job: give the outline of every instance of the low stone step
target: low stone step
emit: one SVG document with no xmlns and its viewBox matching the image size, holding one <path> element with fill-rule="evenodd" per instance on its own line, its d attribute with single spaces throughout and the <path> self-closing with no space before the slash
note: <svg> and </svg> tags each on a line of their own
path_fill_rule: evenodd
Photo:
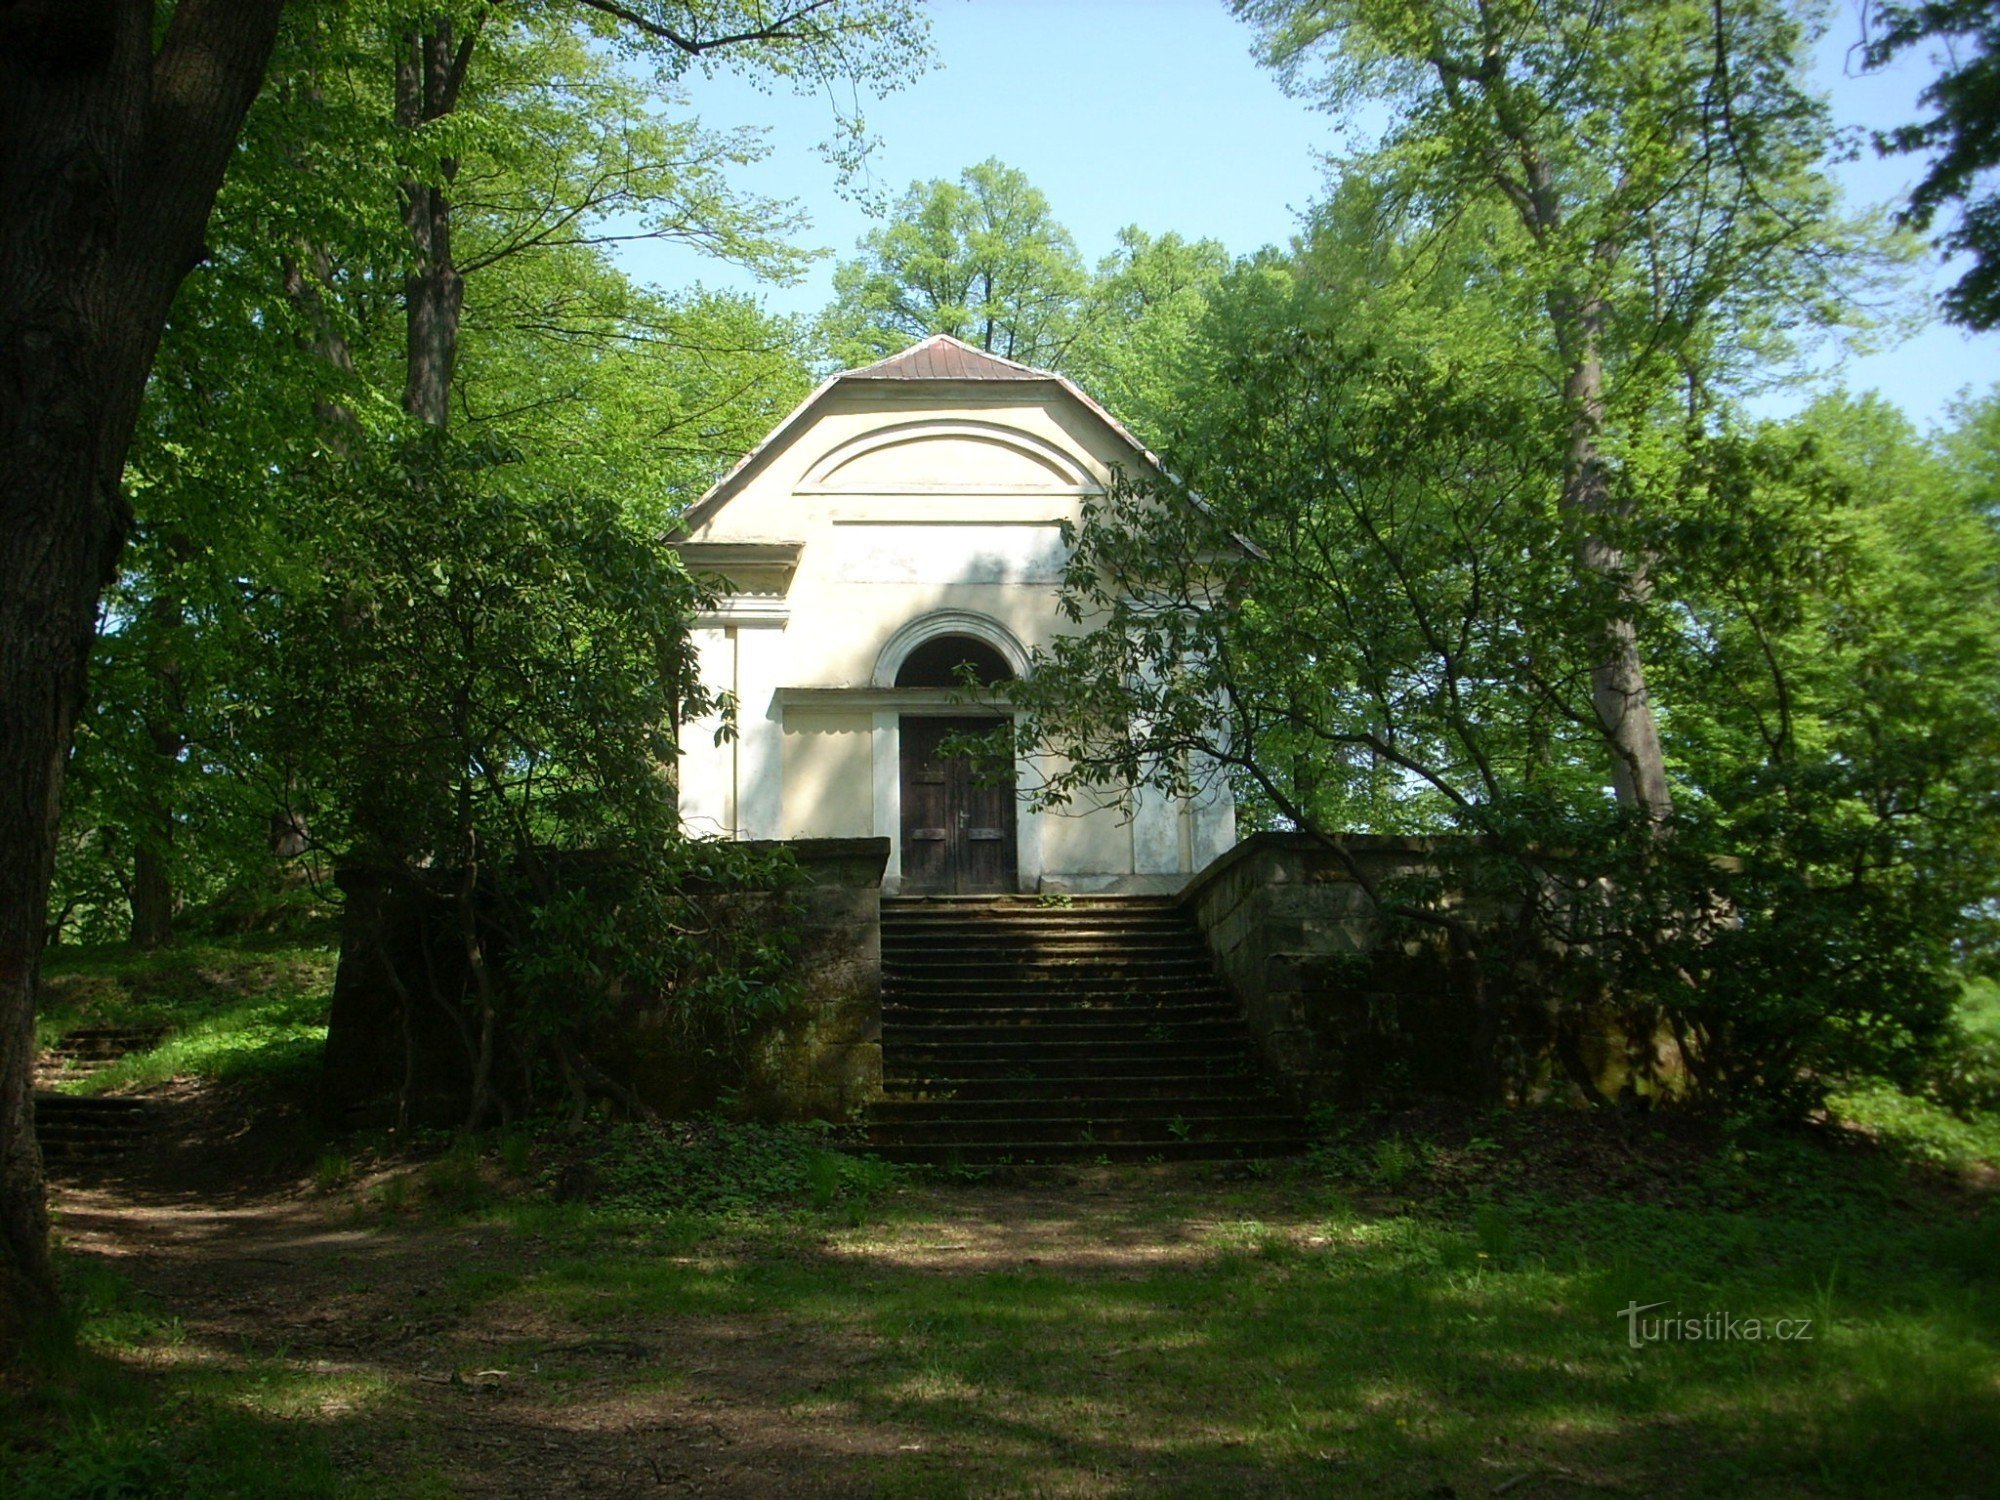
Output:
<svg viewBox="0 0 2000 1500">
<path fill-rule="evenodd" d="M 72 1030 L 57 1040 L 49 1050 L 54 1056 L 65 1058 L 114 1060 L 135 1051 L 149 1050 L 160 1042 L 166 1034 L 165 1026 L 148 1027 L 89 1027 Z"/>
<path fill-rule="evenodd" d="M 1160 918 L 1133 924 L 1103 918 L 1065 924 L 1023 920 L 939 923 L 884 923 L 882 933 L 884 944 L 932 943 L 946 937 L 992 946 L 1040 943 L 1169 943 L 1177 945 L 1200 942 L 1199 934 L 1170 919 Z"/>
<path fill-rule="evenodd" d="M 1070 912 L 1091 906 L 1103 906 L 1119 912 L 1142 912 L 1155 909 L 1173 913 L 1182 910 L 1178 896 L 1121 896 L 1077 892 L 1060 896 L 1013 896 L 1009 894 L 989 894 L 985 896 L 883 896 L 882 905 L 883 912 L 975 912 L 981 910 L 1043 914 Z"/>
<path fill-rule="evenodd" d="M 1213 973 L 1206 951 L 1159 952 L 1142 945 L 1114 951 L 1056 951 L 1041 953 L 1018 950 L 985 952 L 956 945 L 940 945 L 929 951 L 910 950 L 883 954 L 884 976 L 954 974 L 972 971 L 1005 971 L 1011 976 L 1053 973 L 1110 971 L 1151 974 Z"/>
<path fill-rule="evenodd" d="M 1242 1115 L 1229 1119 L 1182 1120 L 1177 1129 L 1171 1119 L 1078 1116 L 1037 1119 L 974 1116 L 871 1125 L 866 1139 L 874 1146 L 989 1142 L 1006 1142 L 1018 1147 L 1057 1147 L 1084 1152 L 1113 1143 L 1152 1143 L 1170 1141 L 1213 1144 L 1288 1143 L 1301 1138 L 1297 1120 L 1275 1111 L 1262 1115 Z"/>
<path fill-rule="evenodd" d="M 1151 1002 L 1182 1004 L 1219 1001 L 1224 993 L 1214 980 L 1135 981 L 1052 978 L 1011 982 L 970 979 L 905 981 L 884 987 L 884 1004 L 954 1004 L 997 1007 L 1051 1005 L 1144 1005 Z"/>
<path fill-rule="evenodd" d="M 1303 1134 L 1295 1138 L 1246 1141 L 1182 1140 L 1176 1138 L 1067 1144 L 1001 1140 L 903 1141 L 861 1145 L 850 1149 L 906 1165 L 960 1166 L 983 1165 L 1003 1166 L 1084 1161 L 1136 1162 L 1256 1159 L 1294 1155 L 1306 1149 Z"/>
<path fill-rule="evenodd" d="M 1074 1096 L 1028 1096 L 1015 1098 L 932 1096 L 918 1098 L 892 1095 L 872 1108 L 871 1123 L 884 1126 L 931 1121 L 1002 1118 L 1030 1121 L 1071 1118 L 1115 1120 L 1136 1124 L 1152 1121 L 1164 1126 L 1178 1120 L 1209 1121 L 1272 1117 L 1291 1119 L 1282 1102 L 1273 1095 L 1258 1096 L 1209 1090 L 1180 1096 L 1122 1092 Z"/>
<path fill-rule="evenodd" d="M 1039 1152 L 1048 1156 L 1088 1156 L 1115 1146 L 1140 1146 L 1148 1154 L 1172 1144 L 1213 1148 L 1263 1148 L 1269 1152 L 1300 1149 L 1304 1135 L 1296 1120 L 1281 1113 L 1224 1120 L 1177 1120 L 1171 1116 L 1141 1120 L 1095 1120 L 1086 1116 L 1029 1121 L 1001 1116 L 886 1124 L 868 1129 L 868 1144 L 879 1150 L 957 1146 L 963 1150 L 995 1146 L 1016 1152 Z"/>
<path fill-rule="evenodd" d="M 1152 1024 L 1174 1024 L 1185 1021 L 1231 1020 L 1241 1024 L 1241 1012 L 1231 1003 L 1212 993 L 1208 996 L 1164 1001 L 1128 996 L 1081 1000 L 1070 997 L 1050 997 L 1040 1004 L 974 1002 L 955 996 L 903 998 L 883 1002 L 884 1024 L 931 1024 L 956 1021 L 1001 1026 L 1104 1020 L 1135 1020 Z"/>
<path fill-rule="evenodd" d="M 1054 1078 L 976 1077 L 938 1075 L 885 1077 L 885 1103 L 899 1103 L 932 1099 L 1006 1101 L 1009 1107 L 1043 1102 L 1088 1101 L 1100 1098 L 1240 1101 L 1265 1096 L 1267 1086 L 1260 1076 L 1246 1070 L 1238 1073 L 1125 1073 L 1109 1076 Z"/>
<path fill-rule="evenodd" d="M 37 1139 L 46 1158 L 63 1161 L 111 1159 L 130 1151 L 144 1140 L 155 1124 L 155 1111 L 151 1101 L 119 1097 L 37 1094 L 34 1101 Z"/>
<path fill-rule="evenodd" d="M 881 931 L 886 940 L 950 938 L 984 942 L 1007 942 L 1038 939 L 1097 938 L 1116 941 L 1176 940 L 1188 934 L 1187 923 L 1165 913 L 1156 916 L 1130 917 L 1114 915 L 1090 915 L 1051 920 L 1018 916 L 900 920 L 885 917 Z"/>
<path fill-rule="evenodd" d="M 1233 1017 L 1180 1021 L 1171 1025 L 1138 1017 L 1064 1021 L 1042 1018 L 1027 1024 L 1000 1026 L 977 1018 L 954 1022 L 909 1022 L 897 1026 L 897 1044 L 919 1051 L 1014 1040 L 1042 1048 L 1068 1042 L 1101 1046 L 1157 1043 L 1190 1046 L 1233 1040 L 1242 1036 L 1242 1021 Z"/>
<path fill-rule="evenodd" d="M 904 1034 L 908 1028 L 898 1026 L 893 1045 L 910 1057 L 941 1051 L 981 1061 L 1061 1062 L 1107 1056 L 1101 1039 L 1088 1037 L 1046 1037 L 1017 1027 L 1003 1032 L 982 1032 L 977 1028 L 961 1028 L 958 1035 L 909 1041 Z M 1221 1039 L 1208 1036 L 1180 1038 L 1171 1030 L 1164 1036 L 1140 1036 L 1121 1040 L 1113 1051 L 1117 1057 L 1135 1059 L 1191 1052 L 1200 1057 L 1228 1052 L 1248 1056 L 1248 1041 L 1239 1028 L 1232 1039 L 1240 1044 L 1232 1047 L 1217 1045 Z"/>
<path fill-rule="evenodd" d="M 1177 1046 L 1172 1042 L 1137 1042 L 1109 1050 L 1071 1041 L 1040 1049 L 1027 1040 L 996 1039 L 988 1044 L 910 1048 L 892 1040 L 884 1045 L 883 1078 L 1115 1078 L 1119 1076 L 1155 1078 L 1169 1072 L 1215 1076 L 1257 1071 L 1247 1040 L 1222 1046 Z"/>
<path fill-rule="evenodd" d="M 149 1115 L 154 1109 L 153 1102 L 147 1099 L 113 1095 L 94 1096 L 57 1094 L 36 1094 L 34 1102 L 39 1115 L 68 1113 L 103 1115 L 123 1113 L 135 1116 Z"/>
<path fill-rule="evenodd" d="M 884 943 L 881 956 L 886 967 L 898 971 L 943 962 L 997 966 L 1056 964 L 1101 964 L 1146 965 L 1173 963 L 1198 966 L 1205 972 L 1211 967 L 1207 950 L 1185 942 L 1108 942 L 1101 939 L 1057 942 L 1039 939 L 1012 944 L 997 944 L 963 941 L 932 943 Z"/>
</svg>

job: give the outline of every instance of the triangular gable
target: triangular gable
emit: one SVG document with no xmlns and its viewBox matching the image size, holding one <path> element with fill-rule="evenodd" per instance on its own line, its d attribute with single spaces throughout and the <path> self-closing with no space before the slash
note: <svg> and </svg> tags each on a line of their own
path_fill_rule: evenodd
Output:
<svg viewBox="0 0 2000 1500">
<path fill-rule="evenodd" d="M 810 414 L 840 385 L 851 382 L 898 381 L 928 381 L 944 383 L 997 381 L 1043 383 L 1056 387 L 1118 439 L 1142 464 L 1160 472 L 1160 462 L 1132 433 L 1068 378 L 986 353 L 946 334 L 938 334 L 872 365 L 839 373 L 821 384 L 691 508 L 675 534 L 685 536 L 708 522 L 737 494 L 764 458 L 782 449 L 803 428 Z"/>
</svg>

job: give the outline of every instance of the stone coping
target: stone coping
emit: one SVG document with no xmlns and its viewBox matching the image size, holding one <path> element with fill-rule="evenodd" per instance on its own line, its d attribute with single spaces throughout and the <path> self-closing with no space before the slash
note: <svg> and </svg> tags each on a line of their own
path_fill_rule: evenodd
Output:
<svg viewBox="0 0 2000 1500">
<path fill-rule="evenodd" d="M 1181 891 L 1180 900 L 1191 905 L 1198 903 L 1207 889 L 1243 863 L 1266 854 L 1292 852 L 1315 855 L 1331 862 L 1334 857 L 1323 840 L 1310 834 L 1293 831 L 1265 831 L 1250 835 L 1219 855 L 1191 879 Z M 1340 842 L 1356 854 L 1402 854 L 1429 856 L 1459 841 L 1436 838 L 1355 833 L 1340 836 Z M 1348 878 L 1343 871 L 1339 878 Z"/>
</svg>

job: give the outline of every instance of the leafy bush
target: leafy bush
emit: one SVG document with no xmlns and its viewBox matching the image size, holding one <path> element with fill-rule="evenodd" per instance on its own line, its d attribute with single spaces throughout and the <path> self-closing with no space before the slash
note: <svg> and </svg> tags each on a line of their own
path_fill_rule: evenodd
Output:
<svg viewBox="0 0 2000 1500">
<path fill-rule="evenodd" d="M 676 1213 L 756 1213 L 805 1208 L 823 1210 L 847 1203 L 862 1204 L 894 1185 L 899 1173 L 887 1162 L 830 1149 L 826 1128 L 801 1125 L 756 1125 L 707 1120 L 656 1128 L 634 1125 L 612 1127 L 594 1155 L 605 1206 L 654 1216 Z"/>
</svg>

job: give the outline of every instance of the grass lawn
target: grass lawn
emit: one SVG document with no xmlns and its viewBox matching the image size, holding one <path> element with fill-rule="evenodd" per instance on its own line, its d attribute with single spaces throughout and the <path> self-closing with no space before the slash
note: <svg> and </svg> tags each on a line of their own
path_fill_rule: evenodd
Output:
<svg viewBox="0 0 2000 1500">
<path fill-rule="evenodd" d="M 1093 1167 L 998 1174 L 905 1174 L 829 1152 L 811 1133 L 702 1126 L 660 1137 L 608 1128 L 584 1143 L 520 1133 L 398 1157 L 345 1146 L 298 1180 L 226 1209 L 116 1186 L 77 1185 L 63 1196 L 77 1345 L 1 1399 L 0 1492 L 36 1494 L 1624 1495 L 1988 1495 L 2000 1466 L 2000 1216 L 1978 1148 L 1991 1121 L 1939 1140 L 1919 1110 L 1880 1143 L 1837 1128 L 1716 1135 L 1681 1122 L 1428 1110 L 1333 1119 L 1310 1157 L 1266 1167 Z"/>
<path fill-rule="evenodd" d="M 120 1092 L 183 1076 L 225 1081 L 313 1077 L 326 1035 L 326 1022 L 338 942 L 329 931 L 301 941 L 297 936 L 186 942 L 150 953 L 136 953 L 119 945 L 57 949 L 45 960 L 37 1024 L 37 1042 L 46 1048 L 72 1029 L 105 1025 L 170 1028 L 159 1047 L 129 1056 L 95 1076 L 66 1085 L 69 1092 Z"/>
</svg>

